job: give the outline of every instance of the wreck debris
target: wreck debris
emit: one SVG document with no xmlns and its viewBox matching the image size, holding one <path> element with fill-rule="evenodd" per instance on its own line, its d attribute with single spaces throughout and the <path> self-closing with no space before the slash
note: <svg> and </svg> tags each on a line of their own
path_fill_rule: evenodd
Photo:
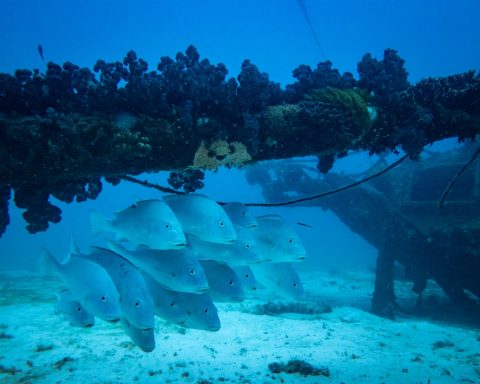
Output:
<svg viewBox="0 0 480 384">
<path fill-rule="evenodd" d="M 302 64 L 293 71 L 295 82 L 283 88 L 248 60 L 244 61 L 237 79 L 227 77 L 228 71 L 223 64 L 213 64 L 201 58 L 195 47 L 191 46 L 174 58 L 162 57 L 156 71 L 149 70 L 148 64 L 133 51 L 128 52 L 122 61 L 108 62 L 99 59 L 92 70 L 67 62 L 61 65 L 49 61 L 45 74 L 37 70 L 19 69 L 13 74 L 0 73 L 0 233 L 4 232 L 8 222 L 7 202 L 12 190 L 15 203 L 27 211 L 23 214 L 31 233 L 46 230 L 49 224 L 61 221 L 61 211 L 47 201 L 50 195 L 66 202 L 96 198 L 101 191 L 102 179 L 116 184 L 122 176 L 165 170 L 176 172 L 171 178 L 172 186 L 178 185 L 188 192 L 202 187 L 200 174 L 178 175 L 195 164 L 210 169 L 222 165 L 232 166 L 260 160 L 308 155 L 319 155 L 321 171 L 327 172 L 335 159 L 350 150 L 366 150 L 375 154 L 401 147 L 414 159 L 425 144 L 449 137 L 472 138 L 480 132 L 480 76 L 473 71 L 437 79 L 426 79 L 412 85 L 408 81 L 404 62 L 395 50 L 387 49 L 381 61 L 366 54 L 358 65 L 358 80 L 350 73 L 339 73 L 328 60 L 312 68 Z"/>
<path fill-rule="evenodd" d="M 480 163 L 472 164 L 454 186 L 442 210 L 438 212 L 437 205 L 442 191 L 458 170 L 478 150 L 476 146 L 464 144 L 461 149 L 440 154 L 431 154 L 426 158 L 419 161 L 407 161 L 381 177 L 372 179 L 369 183 L 321 199 L 306 201 L 301 205 L 316 206 L 331 210 L 354 232 L 361 236 L 378 250 L 375 286 L 372 302 L 372 312 L 387 317 L 393 317 L 397 309 L 393 275 L 394 261 L 405 267 L 406 277 L 413 282 L 412 291 L 419 295 L 424 291 L 428 279 L 435 280 L 452 302 L 470 310 L 478 310 L 480 306 L 480 231 L 478 220 L 480 213 Z M 249 168 L 247 174 L 248 181 L 261 185 L 266 201 L 276 201 L 287 199 L 291 191 L 301 195 L 311 195 L 312 191 L 331 190 L 350 183 L 354 183 L 356 179 L 352 176 L 329 174 L 322 178 L 304 170 L 300 164 L 286 166 L 278 162 L 269 166 L 269 173 L 260 166 Z"/>
</svg>

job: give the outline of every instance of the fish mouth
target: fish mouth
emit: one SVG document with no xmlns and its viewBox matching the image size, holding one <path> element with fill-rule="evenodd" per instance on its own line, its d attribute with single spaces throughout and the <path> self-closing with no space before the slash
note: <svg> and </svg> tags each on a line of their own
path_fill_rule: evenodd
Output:
<svg viewBox="0 0 480 384">
<path fill-rule="evenodd" d="M 213 332 L 217 332 L 216 331 L 220 330 L 221 326 L 219 325 L 212 325 L 208 327 L 208 330 Z"/>
<path fill-rule="evenodd" d="M 182 326 L 185 325 L 186 321 L 184 320 L 180 320 L 182 321 L 178 321 L 175 323 Z"/>
<path fill-rule="evenodd" d="M 184 248 L 188 245 L 187 244 L 184 240 L 183 242 L 178 242 L 173 244 L 173 248 L 175 249 Z"/>
<path fill-rule="evenodd" d="M 209 287 L 207 286 L 203 287 L 198 287 L 195 291 L 195 292 L 200 293 L 204 293 L 208 291 L 209 289 Z"/>
<path fill-rule="evenodd" d="M 105 318 L 106 321 L 110 323 L 116 323 L 120 321 L 120 318 L 118 317 L 109 317 Z"/>
</svg>

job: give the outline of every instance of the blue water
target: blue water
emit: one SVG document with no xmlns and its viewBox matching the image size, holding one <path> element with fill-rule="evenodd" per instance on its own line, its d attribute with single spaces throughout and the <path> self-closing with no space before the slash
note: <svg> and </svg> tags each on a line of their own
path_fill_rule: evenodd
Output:
<svg viewBox="0 0 480 384">
<path fill-rule="evenodd" d="M 37 51 L 38 44 L 42 44 L 46 61 L 61 63 L 68 60 L 82 66 L 92 67 L 98 57 L 112 62 L 120 59 L 132 48 L 154 68 L 162 55 L 173 56 L 191 44 L 196 46 L 201 55 L 214 63 L 223 62 L 229 70 L 229 75 L 236 76 L 244 59 L 248 58 L 275 81 L 285 84 L 293 81 L 291 71 L 300 64 L 314 65 L 329 58 L 340 71 L 356 72 L 356 65 L 364 53 L 369 52 L 381 59 L 384 48 L 393 47 L 405 59 L 410 81 L 414 82 L 426 76 L 441 76 L 478 68 L 480 61 L 480 31 L 477 26 L 480 3 L 474 0 L 446 1 L 385 1 L 304 1 L 321 44 L 325 58 L 318 49 L 296 0 L 164 1 L 83 1 L 75 5 L 61 0 L 43 1 L 1 0 L 0 5 L 0 72 L 10 73 L 19 68 L 45 68 Z M 153 192 L 123 183 L 115 189 L 107 185 L 97 201 L 71 205 L 55 202 L 63 211 L 63 219 L 60 225 L 52 225 L 48 232 L 34 235 L 27 234 L 19 212 L 13 205 L 10 210 L 12 223 L 0 241 L 1 254 L 0 265 L 16 268 L 31 268 L 40 248 L 46 244 L 55 252 L 66 252 L 71 231 L 82 245 L 91 240 L 88 228 L 88 213 L 92 208 L 111 213 L 136 199 L 155 196 Z M 309 233 L 305 234 L 307 245 L 316 247 L 326 260 L 336 260 L 350 254 L 349 244 L 370 263 L 376 252 L 353 235 L 331 214 L 299 212 L 295 216 L 304 221 L 314 222 L 315 244 L 310 245 Z M 221 170 L 215 174 L 209 174 L 204 192 L 222 200 L 261 201 L 261 191 L 247 186 L 241 172 Z M 354 157 L 336 165 L 355 171 L 369 164 L 369 159 Z M 152 180 L 166 180 L 156 175 Z M 357 255 L 352 263 L 359 264 Z"/>
<path fill-rule="evenodd" d="M 165 1 L 85 0 L 78 2 L 59 0 L 0 0 L 0 72 L 12 73 L 16 68 L 45 68 L 36 48 L 41 43 L 46 60 L 61 63 L 68 61 L 91 68 L 99 58 L 109 61 L 121 60 L 131 48 L 154 69 L 161 56 L 174 56 L 191 44 L 195 45 L 202 58 L 207 58 L 213 63 L 223 62 L 229 70 L 229 76 L 237 76 L 243 60 L 248 58 L 272 79 L 284 85 L 293 82 L 292 70 L 302 63 L 314 67 L 319 61 L 332 60 L 334 68 L 356 74 L 356 65 L 367 51 L 380 60 L 386 47 L 396 49 L 405 61 L 410 83 L 428 76 L 443 76 L 480 68 L 480 29 L 478 25 L 480 1 L 476 0 L 342 0 L 338 1 L 304 0 L 322 48 L 320 52 L 296 0 L 175 0 Z M 96 200 L 78 204 L 66 204 L 51 198 L 51 202 L 63 210 L 61 224 L 52 224 L 46 233 L 27 234 L 20 210 L 10 203 L 11 222 L 0 242 L 0 269 L 19 269 L 36 270 L 41 248 L 47 246 L 55 254 L 62 255 L 68 251 L 72 234 L 82 249 L 94 241 L 89 226 L 89 213 L 94 210 L 110 215 L 137 200 L 158 197 L 158 192 L 123 182 L 116 188 L 104 182 L 104 190 Z M 326 269 L 335 268 L 367 270 L 375 265 L 377 250 L 351 231 L 333 214 L 317 208 L 257 208 L 254 214 L 279 213 L 291 223 L 306 222 L 311 228 L 295 227 L 311 256 L 305 265 Z M 200 192 L 222 201 L 260 202 L 264 199 L 260 187 L 247 185 L 244 170 L 222 169 L 214 173 L 207 172 L 205 187 Z M 356 173 L 366 170 L 376 160 L 364 154 L 356 154 L 336 162 L 333 172 Z M 165 185 L 168 173 L 145 175 L 149 180 Z M 440 144 L 436 149 L 448 149 L 455 145 L 455 140 Z"/>
</svg>

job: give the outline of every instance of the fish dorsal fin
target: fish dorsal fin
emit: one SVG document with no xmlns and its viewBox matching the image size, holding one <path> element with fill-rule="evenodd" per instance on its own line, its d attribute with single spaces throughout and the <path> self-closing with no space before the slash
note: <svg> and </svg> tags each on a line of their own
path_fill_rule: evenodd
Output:
<svg viewBox="0 0 480 384">
<path fill-rule="evenodd" d="M 75 241 L 74 236 L 72 231 L 71 235 L 70 248 L 70 253 L 73 254 L 78 254 L 80 253 L 80 249 L 77 242 Z"/>
</svg>

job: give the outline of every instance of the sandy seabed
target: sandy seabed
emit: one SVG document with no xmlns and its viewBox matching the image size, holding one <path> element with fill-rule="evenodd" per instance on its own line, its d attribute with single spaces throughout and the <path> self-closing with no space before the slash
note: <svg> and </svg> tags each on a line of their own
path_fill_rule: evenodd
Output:
<svg viewBox="0 0 480 384">
<path fill-rule="evenodd" d="M 94 327 L 81 329 L 72 327 L 54 312 L 54 293 L 62 286 L 58 280 L 4 273 L 0 278 L 0 383 L 220 383 L 424 383 L 480 383 L 480 330 L 465 323 L 405 315 L 393 321 L 374 316 L 368 312 L 374 277 L 372 273 L 315 272 L 301 274 L 307 295 L 302 308 L 311 313 L 262 314 L 264 303 L 277 301 L 262 291 L 241 303 L 218 303 L 222 329 L 215 333 L 181 328 L 156 319 L 156 349 L 151 353 L 144 353 L 133 344 L 118 324 L 110 324 L 97 319 Z M 329 376 L 303 376 L 299 374 L 271 373 L 269 363 L 285 363 L 292 359 L 301 359 L 319 368 L 328 368 Z M 406 306 L 411 305 L 410 283 L 397 282 L 396 287 L 400 302 L 403 296 Z M 442 294 L 434 287 L 429 288 L 433 296 Z"/>
</svg>

